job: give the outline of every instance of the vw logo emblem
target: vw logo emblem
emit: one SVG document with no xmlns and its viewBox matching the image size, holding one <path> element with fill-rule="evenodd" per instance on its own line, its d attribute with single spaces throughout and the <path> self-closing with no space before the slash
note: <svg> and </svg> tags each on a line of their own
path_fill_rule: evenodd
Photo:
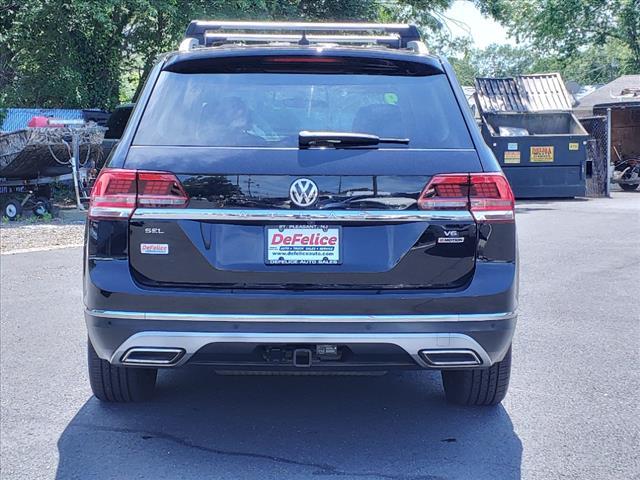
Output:
<svg viewBox="0 0 640 480">
<path fill-rule="evenodd" d="M 291 199 L 294 204 L 300 207 L 308 207 L 314 204 L 318 196 L 318 188 L 314 181 L 306 178 L 298 178 L 291 184 L 289 193 Z"/>
</svg>

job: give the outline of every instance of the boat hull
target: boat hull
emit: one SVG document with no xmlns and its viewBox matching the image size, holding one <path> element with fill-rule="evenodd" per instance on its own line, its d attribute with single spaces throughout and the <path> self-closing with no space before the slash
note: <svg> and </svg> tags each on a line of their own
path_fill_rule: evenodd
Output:
<svg viewBox="0 0 640 480">
<path fill-rule="evenodd" d="M 71 131 L 67 128 L 32 128 L 4 134 L 0 134 L 0 178 L 13 179 L 31 179 L 64 175 L 71 172 L 70 158 L 71 154 Z M 79 167 L 90 167 L 100 162 L 102 154 L 101 144 L 104 136 L 104 127 L 87 127 L 80 129 L 81 140 L 79 162 Z"/>
</svg>

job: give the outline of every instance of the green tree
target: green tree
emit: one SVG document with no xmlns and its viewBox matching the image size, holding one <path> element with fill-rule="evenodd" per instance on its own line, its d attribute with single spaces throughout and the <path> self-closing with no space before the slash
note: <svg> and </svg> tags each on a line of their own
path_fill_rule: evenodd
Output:
<svg viewBox="0 0 640 480">
<path fill-rule="evenodd" d="M 536 61 L 528 50 L 508 45 L 490 45 L 484 49 L 474 48 L 470 39 L 457 41 L 449 58 L 461 84 L 466 85 L 473 85 L 476 77 L 506 77 L 530 72 L 530 68 L 534 68 Z"/>
<path fill-rule="evenodd" d="M 472 85 L 476 77 L 507 77 L 517 75 L 550 72 L 560 72 L 564 80 L 572 80 L 582 84 L 594 84 L 605 83 L 615 78 L 624 72 L 619 61 L 620 56 L 620 47 L 610 42 L 601 46 L 592 46 L 567 59 L 551 55 L 541 55 L 528 47 L 505 45 L 491 45 L 484 49 L 473 49 L 460 50 L 450 59 L 462 84 Z"/>
<path fill-rule="evenodd" d="M 377 13 L 377 3 L 373 0 L 320 0 L 314 1 L 302 0 L 75 0 L 0 0 L 0 105 L 51 107 L 55 106 L 78 107 L 95 106 L 110 109 L 120 101 L 123 88 L 128 89 L 126 97 L 135 96 L 159 54 L 175 48 L 190 20 L 195 18 L 312 19 L 336 19 L 340 20 L 373 19 Z"/>
<path fill-rule="evenodd" d="M 479 76 L 507 77 L 528 72 L 533 68 L 535 69 L 540 60 L 530 49 L 522 47 L 515 47 L 511 45 L 499 45 L 493 44 L 482 50 L 475 50 L 472 52 L 473 62 L 477 69 Z"/>
<path fill-rule="evenodd" d="M 125 61 L 127 71 L 137 71 L 138 75 L 134 77 L 137 87 L 133 97 L 136 98 L 146 77 L 155 63 L 157 56 L 162 53 L 174 49 L 182 37 L 186 27 L 191 20 L 197 18 L 272 20 L 282 19 L 299 20 L 343 20 L 374 19 L 377 12 L 377 5 L 374 0 L 266 0 L 258 1 L 244 0 L 231 2 L 227 0 L 205 1 L 162 0 L 138 2 L 144 5 L 132 19 L 124 33 L 129 55 Z"/>
<path fill-rule="evenodd" d="M 601 79 L 603 71 L 616 74 L 640 72 L 640 0 L 547 0 L 543 1 L 523 0 L 475 0 L 482 10 L 495 18 L 507 27 L 512 34 L 527 47 L 535 51 L 542 57 L 554 59 L 558 67 L 572 71 L 579 65 L 587 69 L 592 68 L 596 78 Z M 605 64 L 590 64 L 590 58 L 594 55 Z M 587 79 L 593 79 L 586 70 L 577 76 Z M 604 58 L 613 54 L 614 58 Z"/>
<path fill-rule="evenodd" d="M 411 23 L 418 26 L 424 39 L 431 49 L 435 51 L 450 51 L 451 47 L 456 44 L 458 39 L 455 39 L 447 32 L 445 12 L 452 4 L 454 0 L 398 0 L 394 1 L 381 1 L 379 9 L 378 20 L 386 22 L 394 22 Z"/>
<path fill-rule="evenodd" d="M 3 0 L 7 5 L 1 7 L 10 13 L 10 19 L 1 23 L 0 40 L 12 69 L 1 77 L 10 77 L 1 87 L 4 93 L 2 101 L 16 105 L 59 106 L 75 107 L 92 106 L 111 108 L 119 102 L 122 72 L 136 65 L 140 67 L 140 78 L 144 78 L 158 53 L 174 48 L 189 19 L 212 15 L 225 18 L 246 16 L 256 3 L 249 0 L 224 1 L 182 0 L 26 0 L 14 2 Z"/>
<path fill-rule="evenodd" d="M 359 21 L 374 20 L 378 17 L 378 0 L 266 0 L 261 8 L 267 11 L 269 19 L 278 20 L 334 21 Z M 258 13 L 252 17 L 257 20 L 262 20 L 266 18 Z"/>
<path fill-rule="evenodd" d="M 0 111 L 5 106 L 9 104 L 8 99 L 9 92 L 16 76 L 14 60 L 15 54 L 10 45 L 9 37 L 19 5 L 17 1 L 11 0 L 0 0 Z"/>
<path fill-rule="evenodd" d="M 117 51 L 121 48 L 121 38 L 118 33 L 127 25 L 127 9 L 117 1 L 87 2 L 41 0 L 14 2 L 8 7 L 11 17 L 9 28 L 2 31 L 2 49 L 7 57 L 10 68 L 4 71 L 9 80 L 2 85 L 3 101 L 15 105 L 60 106 L 79 106 L 83 103 L 88 104 L 106 105 L 113 104 L 117 96 L 119 76 Z"/>
<path fill-rule="evenodd" d="M 392 3 L 387 0 L 0 0 L 0 106 L 79 107 L 111 108 L 121 101 L 135 98 L 142 84 L 160 53 L 174 49 L 180 40 L 189 21 L 194 18 L 347 21 L 387 19 L 391 20 L 410 19 L 425 25 L 425 32 L 436 31 L 442 26 L 438 16 L 452 0 L 400 0 Z"/>
</svg>

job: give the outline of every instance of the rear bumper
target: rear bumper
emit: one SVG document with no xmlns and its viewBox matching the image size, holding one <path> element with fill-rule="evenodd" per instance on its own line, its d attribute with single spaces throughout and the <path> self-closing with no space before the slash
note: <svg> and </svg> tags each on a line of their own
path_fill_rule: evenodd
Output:
<svg viewBox="0 0 640 480">
<path fill-rule="evenodd" d="M 136 283 L 130 273 L 128 261 L 90 259 L 86 262 L 84 297 L 86 322 L 91 341 L 99 357 L 115 364 L 121 363 L 124 354 L 131 348 L 166 347 L 184 352 L 172 366 L 197 363 L 203 350 L 212 358 L 210 346 L 234 346 L 224 366 L 233 367 L 238 353 L 268 345 L 284 345 L 312 349 L 321 344 L 342 345 L 362 361 L 342 365 L 348 370 L 371 367 L 367 358 L 398 352 L 408 360 L 383 367 L 423 368 L 430 367 L 418 353 L 427 349 L 474 351 L 483 367 L 502 360 L 511 343 L 516 323 L 518 272 L 517 263 L 476 261 L 475 275 L 465 288 L 448 290 L 324 290 L 310 291 L 238 289 L 234 290 L 147 288 Z M 257 367 L 279 368 L 266 363 Z M 219 358 L 219 352 L 214 352 L 212 357 Z"/>
<path fill-rule="evenodd" d="M 146 364 L 150 366 L 176 367 L 190 363 L 199 351 L 217 345 L 251 346 L 278 345 L 311 346 L 329 344 L 356 348 L 366 345 L 369 353 L 381 352 L 390 346 L 400 349 L 407 355 L 408 362 L 383 365 L 386 370 L 395 366 L 406 368 L 446 368 L 447 365 L 430 364 L 420 353 L 424 351 L 453 352 L 470 352 L 479 359 L 477 363 L 448 366 L 459 368 L 466 367 L 489 366 L 503 358 L 510 345 L 516 323 L 516 313 L 504 313 L 461 315 L 342 315 L 338 316 L 290 315 L 221 315 L 167 314 L 136 312 L 87 310 L 85 315 L 90 338 L 98 356 L 117 365 L 121 364 L 125 355 L 133 349 L 169 349 L 182 351 L 175 361 L 168 365 Z M 375 366 L 365 361 L 345 364 L 316 362 L 310 367 L 321 369 L 328 367 L 335 370 L 343 367 L 350 370 Z M 231 351 L 229 357 L 220 359 L 219 365 L 242 368 L 250 365 L 233 359 L 238 358 L 236 351 Z M 249 366 L 269 369 L 275 365 L 254 363 Z"/>
</svg>

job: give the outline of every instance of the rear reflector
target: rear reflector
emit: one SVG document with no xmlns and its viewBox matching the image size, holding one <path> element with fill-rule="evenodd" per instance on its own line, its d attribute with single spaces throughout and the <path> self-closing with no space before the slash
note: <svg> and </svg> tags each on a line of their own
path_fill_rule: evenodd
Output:
<svg viewBox="0 0 640 480">
<path fill-rule="evenodd" d="M 513 193 L 507 180 L 502 173 L 473 173 L 471 174 L 446 174 L 434 176 L 424 189 L 418 200 L 418 207 L 423 210 L 441 210 L 445 209 L 462 210 L 469 210 L 477 222 L 496 222 L 513 221 L 515 201 Z"/>
<path fill-rule="evenodd" d="M 188 198 L 176 175 L 165 172 L 141 171 L 122 169 L 114 169 L 104 168 L 98 177 L 93 187 L 90 200 L 89 218 L 94 219 L 126 219 L 131 216 L 136 207 L 184 207 L 188 202 Z"/>
</svg>

